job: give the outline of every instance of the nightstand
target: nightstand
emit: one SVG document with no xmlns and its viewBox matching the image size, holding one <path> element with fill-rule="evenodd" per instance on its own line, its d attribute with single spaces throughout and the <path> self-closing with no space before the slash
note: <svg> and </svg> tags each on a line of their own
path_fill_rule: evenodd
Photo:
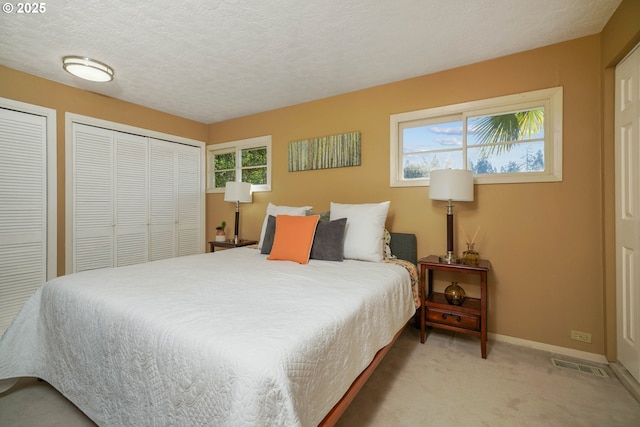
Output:
<svg viewBox="0 0 640 427">
<path fill-rule="evenodd" d="M 481 337 L 481 356 L 486 359 L 487 323 L 487 274 L 490 269 L 490 264 L 488 260 L 480 260 L 478 265 L 454 264 L 440 263 L 437 254 L 419 259 L 418 263 L 421 274 L 421 297 L 422 311 L 420 315 L 421 343 L 426 341 L 426 327 L 435 327 Z M 480 279 L 480 298 L 466 297 L 461 305 L 455 305 L 448 303 L 443 293 L 433 291 L 433 274 L 435 270 L 477 275 Z M 426 277 L 427 286 L 424 285 Z"/>
<path fill-rule="evenodd" d="M 240 239 L 237 244 L 232 240 L 226 240 L 221 242 L 219 241 L 208 241 L 210 248 L 210 252 L 214 252 L 215 248 L 224 248 L 226 249 L 235 248 L 252 245 L 259 243 L 257 241 L 249 240 L 244 240 Z"/>
</svg>

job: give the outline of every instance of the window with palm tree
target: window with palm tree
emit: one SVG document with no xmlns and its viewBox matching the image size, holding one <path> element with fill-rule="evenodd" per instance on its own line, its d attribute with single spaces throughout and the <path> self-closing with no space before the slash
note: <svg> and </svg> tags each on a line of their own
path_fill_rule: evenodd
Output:
<svg viewBox="0 0 640 427">
<path fill-rule="evenodd" d="M 562 88 L 555 88 L 521 94 L 395 115 L 391 116 L 392 135 L 391 140 L 392 167 L 391 174 L 391 186 L 428 185 L 429 171 L 447 168 L 472 169 L 478 183 L 555 181 L 561 180 L 562 136 Z"/>
<path fill-rule="evenodd" d="M 532 172 L 544 172 L 544 108 L 535 108 L 504 114 L 479 116 L 467 119 L 467 167 L 476 174 Z"/>
</svg>

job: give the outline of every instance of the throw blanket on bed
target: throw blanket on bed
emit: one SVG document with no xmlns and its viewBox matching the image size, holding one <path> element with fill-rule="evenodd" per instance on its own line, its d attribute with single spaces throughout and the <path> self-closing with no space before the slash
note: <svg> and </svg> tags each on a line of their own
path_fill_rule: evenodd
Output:
<svg viewBox="0 0 640 427">
<path fill-rule="evenodd" d="M 411 281 L 404 267 L 392 264 L 355 261 L 333 262 L 312 260 L 306 265 L 283 261 L 268 261 L 255 249 L 241 248 L 125 267 L 89 271 L 57 278 L 42 286 L 26 304 L 0 341 L 0 379 L 34 376 L 45 379 L 101 426 L 214 425 L 218 426 L 317 425 L 373 357 L 411 317 L 415 310 Z"/>
<path fill-rule="evenodd" d="M 409 274 L 411 279 L 411 283 L 413 294 L 414 305 L 416 309 L 420 308 L 421 303 L 420 296 L 420 281 L 419 272 L 417 269 L 416 265 L 411 262 L 404 260 L 394 258 L 392 259 L 385 259 L 385 262 L 394 264 L 399 265 L 406 269 Z"/>
</svg>

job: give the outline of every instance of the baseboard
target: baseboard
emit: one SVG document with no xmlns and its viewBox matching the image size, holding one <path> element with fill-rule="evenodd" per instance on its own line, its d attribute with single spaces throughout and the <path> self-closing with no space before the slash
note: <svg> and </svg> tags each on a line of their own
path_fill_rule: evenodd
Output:
<svg viewBox="0 0 640 427">
<path fill-rule="evenodd" d="M 577 350 L 553 345 L 528 340 L 492 333 L 488 333 L 488 336 L 496 341 L 504 342 L 526 347 L 541 350 L 566 356 L 598 363 L 608 365 L 609 363 L 604 355 Z"/>
<path fill-rule="evenodd" d="M 634 397 L 640 404 L 640 384 L 628 371 L 623 365 L 618 362 L 611 362 L 609 366 L 618 378 Z"/>
</svg>

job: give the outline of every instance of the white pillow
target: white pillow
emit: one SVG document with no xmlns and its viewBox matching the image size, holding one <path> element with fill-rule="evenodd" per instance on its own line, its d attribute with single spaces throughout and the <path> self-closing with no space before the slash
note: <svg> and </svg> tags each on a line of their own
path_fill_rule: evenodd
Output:
<svg viewBox="0 0 640 427">
<path fill-rule="evenodd" d="M 313 208 L 310 206 L 297 207 L 283 206 L 278 206 L 273 204 L 269 202 L 263 224 L 259 241 L 258 248 L 261 249 L 263 243 L 267 225 L 269 215 L 273 215 L 275 217 L 280 214 L 282 215 L 301 216 L 305 216 L 309 210 Z"/>
<path fill-rule="evenodd" d="M 385 224 L 390 204 L 390 201 L 380 203 L 360 204 L 342 204 L 331 202 L 330 207 L 330 219 L 333 220 L 343 218 L 347 218 L 344 243 L 344 258 L 378 262 L 383 261 L 383 247 L 382 242 L 385 228 Z"/>
</svg>

